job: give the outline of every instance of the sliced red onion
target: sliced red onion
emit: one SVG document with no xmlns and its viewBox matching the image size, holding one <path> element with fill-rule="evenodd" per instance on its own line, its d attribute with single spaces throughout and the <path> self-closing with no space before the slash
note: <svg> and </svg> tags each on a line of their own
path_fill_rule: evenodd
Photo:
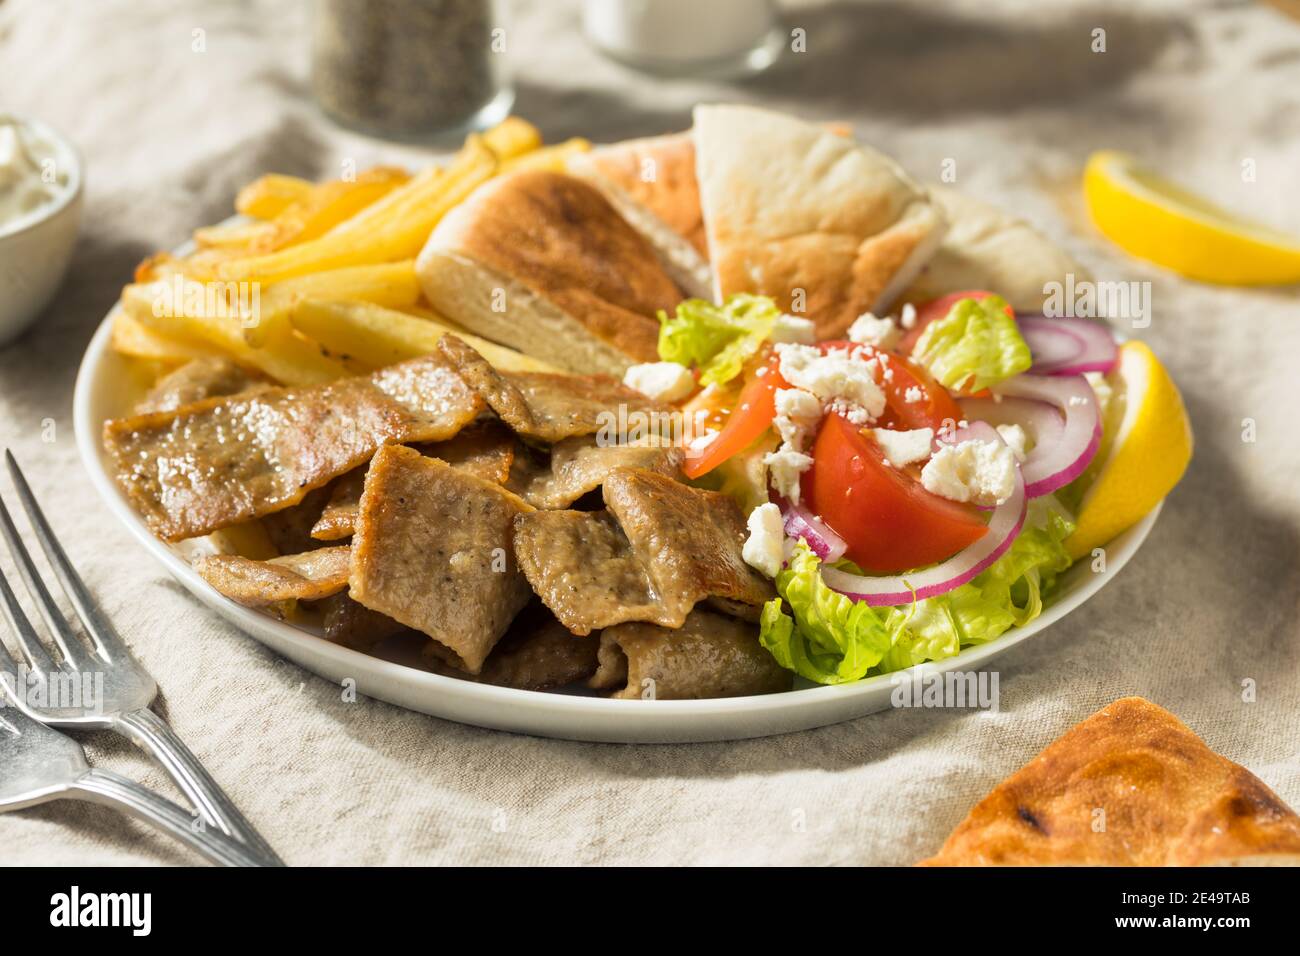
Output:
<svg viewBox="0 0 1300 956">
<path fill-rule="evenodd" d="M 1005 553 L 1020 532 L 1026 514 L 1026 488 L 1018 466 L 1011 495 L 992 512 L 986 533 L 972 544 L 943 563 L 918 571 L 898 576 L 859 576 L 829 567 L 822 568 L 823 579 L 828 586 L 852 599 L 877 607 L 902 605 L 947 593 L 969 582 Z M 953 434 L 953 441 L 978 440 L 1006 444 L 993 427 L 985 422 L 975 422 Z"/>
<path fill-rule="evenodd" d="M 1093 389 L 1082 376 L 1046 376 L 1022 374 L 994 386 L 993 391 L 1002 398 L 1001 406 L 1009 406 L 1013 398 L 1051 407 L 1051 414 L 1063 416 L 1057 433 L 1047 411 L 1033 411 L 1029 420 L 1016 422 L 1034 430 L 1035 446 L 1022 466 L 1027 496 L 1033 498 L 1053 492 L 1072 481 L 1084 471 L 1099 449 L 1102 435 L 1101 420 Z M 980 417 L 995 424 L 1003 424 L 997 400 L 971 400 L 961 401 L 962 409 L 972 419 L 981 411 Z M 1016 409 L 1028 407 L 1017 404 Z"/>
<path fill-rule="evenodd" d="M 1030 349 L 1034 361 L 1029 371 L 1034 374 L 1053 375 L 1075 375 L 1090 371 L 1109 372 L 1118 362 L 1118 346 L 1110 330 L 1104 323 L 1078 318 L 1051 318 L 1040 315 L 1017 316 L 1017 324 Z"/>
<path fill-rule="evenodd" d="M 829 525 L 802 505 L 794 505 L 774 492 L 770 492 L 770 497 L 780 507 L 784 521 L 784 531 L 788 539 L 803 539 L 812 551 L 825 562 L 833 562 L 842 557 L 847 549 L 847 542 L 831 529 Z"/>
</svg>

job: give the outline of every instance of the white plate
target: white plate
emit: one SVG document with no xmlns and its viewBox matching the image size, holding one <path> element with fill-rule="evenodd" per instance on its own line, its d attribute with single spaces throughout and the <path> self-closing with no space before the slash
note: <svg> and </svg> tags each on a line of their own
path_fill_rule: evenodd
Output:
<svg viewBox="0 0 1300 956">
<path fill-rule="evenodd" d="M 114 310 L 101 324 L 83 357 L 74 394 L 74 422 L 78 449 L 93 483 L 112 513 L 171 574 L 194 595 L 248 635 L 318 675 L 336 681 L 354 679 L 359 692 L 410 709 L 467 724 L 557 738 L 623 743 L 694 742 L 749 738 L 798 731 L 843 721 L 888 708 L 895 674 L 835 687 L 811 686 L 776 695 L 692 701 L 609 700 L 597 697 L 527 691 L 487 686 L 437 675 L 402 663 L 359 653 L 225 599 L 204 582 L 177 550 L 153 536 L 114 482 L 99 439 L 103 420 L 128 413 L 136 387 L 122 358 L 109 347 Z M 1019 642 L 1041 632 L 1096 594 L 1133 556 L 1158 518 L 1159 506 L 1135 526 L 1113 540 L 1107 550 L 1107 571 L 1097 575 L 1082 561 L 1063 576 L 1057 595 L 1036 621 L 947 660 L 912 668 L 935 673 L 977 669 Z"/>
</svg>

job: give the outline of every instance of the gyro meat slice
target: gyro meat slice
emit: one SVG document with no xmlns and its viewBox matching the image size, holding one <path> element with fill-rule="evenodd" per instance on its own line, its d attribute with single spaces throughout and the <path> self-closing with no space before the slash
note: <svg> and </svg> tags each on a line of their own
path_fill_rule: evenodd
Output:
<svg viewBox="0 0 1300 956">
<path fill-rule="evenodd" d="M 694 488 L 645 469 L 616 469 L 604 479 L 603 496 L 610 513 L 615 517 L 650 578 L 654 589 L 670 610 L 672 621 L 665 626 L 678 627 L 695 603 L 707 597 L 717 597 L 756 607 L 775 596 L 772 584 L 743 561 L 742 550 L 746 534 L 745 518 L 734 501 L 724 494 Z"/>
<path fill-rule="evenodd" d="M 459 469 L 499 484 L 504 484 L 509 476 L 518 441 L 509 430 L 495 420 L 482 420 L 468 426 L 450 440 L 414 446 L 423 454 L 439 458 Z M 340 540 L 351 536 L 354 532 L 367 467 L 363 466 L 339 478 L 331 487 L 328 501 L 311 530 L 311 536 L 318 541 Z"/>
<path fill-rule="evenodd" d="M 566 628 L 579 636 L 609 625 L 632 620 L 648 620 L 671 624 L 674 618 L 654 592 L 650 578 L 616 521 L 606 512 L 538 511 L 515 518 L 514 543 L 520 566 L 535 592 Z"/>
<path fill-rule="evenodd" d="M 520 564 L 531 585 L 559 620 L 577 634 L 629 621 L 649 622 L 670 628 L 680 627 L 693 607 L 704 598 L 717 597 L 746 606 L 757 606 L 774 596 L 771 583 L 751 569 L 741 557 L 746 525 L 738 507 L 725 495 L 697 490 L 649 470 L 618 468 L 604 477 L 603 494 L 608 512 L 542 511 L 515 520 L 515 544 Z"/>
<path fill-rule="evenodd" d="M 323 599 L 319 606 L 323 616 L 323 628 L 325 639 L 361 652 L 371 652 L 377 644 L 396 634 L 408 631 L 406 626 L 353 600 L 346 590 Z"/>
<path fill-rule="evenodd" d="M 587 493 L 600 487 L 607 475 L 616 468 L 640 468 L 674 478 L 678 474 L 683 458 L 682 450 L 669 444 L 656 434 L 628 443 L 605 444 L 595 436 L 576 436 L 557 443 L 552 447 L 549 468 L 531 475 L 520 490 L 521 495 L 538 508 L 551 509 L 567 508 Z"/>
<path fill-rule="evenodd" d="M 440 353 L 456 369 L 467 384 L 518 434 L 534 441 L 553 443 L 574 436 L 603 432 L 616 437 L 632 431 L 643 435 L 653 430 L 662 432 L 672 410 L 609 377 L 532 372 L 499 372 L 471 347 L 455 336 L 447 334 L 439 342 Z"/>
<path fill-rule="evenodd" d="M 218 592 L 245 606 L 264 607 L 292 600 L 318 600 L 340 592 L 347 586 L 350 568 L 350 549 L 347 545 L 321 548 L 301 554 L 287 555 L 266 560 L 255 560 L 236 555 L 209 555 L 195 559 L 194 568 Z"/>
<path fill-rule="evenodd" d="M 465 671 L 476 674 L 519 610 L 526 605 L 532 593 L 514 557 L 511 525 L 516 516 L 534 510 L 526 502 L 497 485 L 402 446 L 385 446 L 376 454 L 368 470 L 354 538 L 349 586 L 352 599 L 430 636 L 454 653 Z"/>
<path fill-rule="evenodd" d="M 369 374 L 307 388 L 275 388 L 254 395 L 209 399 L 174 410 L 106 422 L 103 443 L 113 459 L 118 482 L 154 532 L 169 542 L 197 536 L 295 505 L 309 491 L 364 463 L 384 443 L 446 440 L 457 433 L 483 410 L 482 402 L 446 363 L 430 355 Z"/>
<path fill-rule="evenodd" d="M 733 618 L 695 609 L 677 630 L 644 623 L 625 623 L 603 630 L 600 635 L 599 668 L 588 684 L 599 689 L 617 688 L 611 697 L 626 699 L 695 699 L 746 696 L 781 692 L 791 689 L 793 673 L 782 668 L 758 640 L 757 627 Z"/>
<path fill-rule="evenodd" d="M 270 380 L 260 373 L 243 367 L 228 359 L 214 356 L 194 359 L 161 377 L 132 411 L 136 415 L 174 410 L 182 406 L 213 397 L 227 396 L 254 391 L 263 391 L 273 386 Z"/>
<path fill-rule="evenodd" d="M 469 675 L 449 665 L 435 649 L 439 645 L 430 645 L 425 657 L 435 672 L 488 684 L 526 690 L 546 690 L 586 681 L 596 673 L 599 639 L 596 635 L 580 636 L 571 632 L 542 606 L 526 608 L 515 620 L 507 633 L 490 653 L 478 675 Z"/>
</svg>

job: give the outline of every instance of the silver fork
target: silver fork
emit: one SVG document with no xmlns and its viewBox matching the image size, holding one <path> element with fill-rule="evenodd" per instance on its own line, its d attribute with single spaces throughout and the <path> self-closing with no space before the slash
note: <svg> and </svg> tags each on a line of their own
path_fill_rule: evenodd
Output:
<svg viewBox="0 0 1300 956">
<path fill-rule="evenodd" d="M 60 659 L 56 662 L 44 647 L 4 576 L 0 573 L 0 608 L 17 642 L 37 689 L 60 691 L 87 680 L 95 681 L 94 703 L 58 701 L 59 706 L 48 706 L 49 695 L 28 694 L 4 681 L 6 694 L 32 719 L 56 728 L 107 728 L 127 738 L 159 762 L 207 821 L 237 840 L 244 842 L 269 865 L 284 864 L 171 728 L 150 707 L 158 692 L 154 679 L 137 660 L 104 614 L 100 611 L 57 540 L 11 452 L 5 451 L 6 462 L 17 496 L 54 573 L 91 642 L 83 643 L 63 616 L 40 576 L 4 504 L 0 499 L 0 529 L 20 573 L 57 648 Z M 0 660 L 17 673 L 8 651 Z"/>
<path fill-rule="evenodd" d="M 82 747 L 70 737 L 36 722 L 14 707 L 0 708 L 0 813 L 61 799 L 74 799 L 111 806 L 160 829 L 193 848 L 214 863 L 229 866 L 263 866 L 265 861 L 245 846 L 216 831 L 194 831 L 190 814 L 174 803 L 128 779 L 110 771 L 88 767 Z M 13 664 L 7 652 L 0 645 L 0 663 Z"/>
</svg>

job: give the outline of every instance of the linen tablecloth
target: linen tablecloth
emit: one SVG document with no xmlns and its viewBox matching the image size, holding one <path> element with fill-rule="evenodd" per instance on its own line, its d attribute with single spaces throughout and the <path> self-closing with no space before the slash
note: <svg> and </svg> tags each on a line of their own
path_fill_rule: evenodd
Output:
<svg viewBox="0 0 1300 956">
<path fill-rule="evenodd" d="M 1141 331 L 1180 383 L 1195 427 L 1196 457 L 1142 551 L 1091 603 L 999 659 L 1001 711 L 897 709 L 825 729 L 745 742 L 670 746 L 596 745 L 530 738 L 456 725 L 366 699 L 346 704 L 340 688 L 276 657 L 183 592 L 103 509 L 76 455 L 71 420 L 73 375 L 90 336 L 140 259 L 229 214 L 237 187 L 264 171 L 337 177 L 342 161 L 424 163 L 431 153 L 363 138 L 334 127 L 311 103 L 307 88 L 308 9 L 300 3 L 157 0 L 0 0 L 0 107 L 44 119 L 77 141 L 87 161 L 87 203 L 79 248 L 62 293 L 30 334 L 0 352 L 0 443 L 17 452 L 80 569 L 162 687 L 166 716 L 290 864 L 490 864 L 911 863 L 933 852 L 979 797 L 1070 726 L 1120 695 L 1141 694 L 1173 711 L 1219 751 L 1253 770 L 1293 806 L 1300 806 L 1300 626 L 1300 431 L 1296 423 L 1300 319 L 1297 291 L 1220 289 L 1195 284 L 1129 259 L 1098 236 L 1081 208 L 1081 164 L 1093 148 L 1124 148 L 1224 203 L 1300 234 L 1300 25 L 1267 5 L 1187 2 L 872 2 L 787 5 L 787 27 L 805 30 L 806 49 L 749 83 L 659 82 L 601 58 L 582 40 L 575 3 L 521 3 L 507 37 L 519 87 L 518 110 L 553 140 L 577 134 L 607 140 L 684 128 L 696 101 L 752 101 L 815 119 L 851 121 L 859 137 L 895 156 L 920 179 L 934 180 L 954 160 L 958 187 L 1027 217 L 1104 279 L 1151 281 L 1154 321 Z M 187 864 L 195 859 L 168 840 L 105 809 L 63 803 L 0 817 L 0 863 Z M 126 745 L 100 734 L 86 738 L 92 761 L 163 788 L 168 781 Z M 1243 441 L 1243 420 L 1254 420 L 1256 441 Z M 1105 52 L 1093 52 L 1096 29 L 1105 30 Z"/>
</svg>

